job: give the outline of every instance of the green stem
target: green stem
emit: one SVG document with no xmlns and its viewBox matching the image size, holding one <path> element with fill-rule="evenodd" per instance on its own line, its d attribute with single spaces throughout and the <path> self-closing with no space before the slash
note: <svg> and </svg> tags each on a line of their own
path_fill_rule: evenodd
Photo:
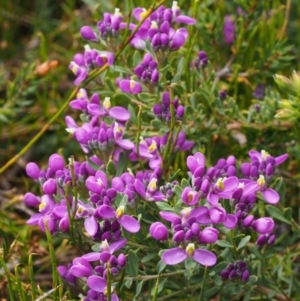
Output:
<svg viewBox="0 0 300 301">
<path fill-rule="evenodd" d="M 159 278 L 160 280 L 159 276 L 156 281 L 154 292 L 153 297 L 153 301 L 156 301 L 157 299 L 158 290 L 159 282 Z"/>
<path fill-rule="evenodd" d="M 110 264 L 108 261 L 107 268 L 107 301 L 111 301 L 111 286 L 112 282 L 110 268 Z"/>
<path fill-rule="evenodd" d="M 6 277 L 8 286 L 10 300 L 12 301 L 16 300 L 14 298 L 13 286 L 12 285 L 11 274 L 6 264 L 5 263 L 4 259 L 1 256 L 0 259 L 0 264 L 4 270 L 7 278 Z"/>
<path fill-rule="evenodd" d="M 36 254 L 31 253 L 29 256 L 28 262 L 29 274 L 30 281 L 31 287 L 31 297 L 32 301 L 36 300 L 36 292 L 34 276 L 33 267 L 32 256 Z"/>
<path fill-rule="evenodd" d="M 206 265 L 205 269 L 204 276 L 202 283 L 201 290 L 198 301 L 203 301 L 203 299 L 205 288 L 207 277 L 208 273 L 208 269 Z"/>
<path fill-rule="evenodd" d="M 48 243 L 50 256 L 51 260 L 52 270 L 53 279 L 53 283 L 52 287 L 55 288 L 55 291 L 53 291 L 53 297 L 55 301 L 57 297 L 57 293 L 56 289 L 58 288 L 59 283 L 59 279 L 60 277 L 57 270 L 56 259 L 55 253 L 52 241 L 52 237 L 48 227 L 47 220 L 43 220 L 47 239 Z"/>
</svg>

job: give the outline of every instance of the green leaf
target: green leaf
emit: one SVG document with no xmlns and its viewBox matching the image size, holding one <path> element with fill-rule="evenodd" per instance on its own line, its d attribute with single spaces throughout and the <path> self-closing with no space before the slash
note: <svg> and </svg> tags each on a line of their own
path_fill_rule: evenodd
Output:
<svg viewBox="0 0 300 301">
<path fill-rule="evenodd" d="M 163 290 L 165 283 L 166 282 L 168 278 L 165 278 L 159 282 L 158 287 L 157 294 L 161 292 Z M 155 291 L 155 286 L 153 286 L 151 292 L 151 296 L 153 296 Z"/>
<path fill-rule="evenodd" d="M 126 160 L 124 153 L 125 152 L 121 152 L 119 156 L 118 167 L 117 166 L 116 176 L 120 176 L 123 172 L 126 166 L 127 161 Z"/>
<path fill-rule="evenodd" d="M 263 260 L 263 257 L 260 252 L 256 247 L 251 247 L 250 249 L 251 253 L 253 253 L 258 259 Z"/>
<path fill-rule="evenodd" d="M 140 64 L 141 60 L 141 56 L 139 51 L 136 50 L 134 53 L 133 58 L 133 65 L 136 66 L 139 64 Z"/>
<path fill-rule="evenodd" d="M 128 196 L 125 194 L 124 194 L 122 199 L 118 207 L 122 206 L 125 207 L 126 207 L 128 200 Z"/>
<path fill-rule="evenodd" d="M 144 257 L 142 258 L 141 262 L 144 263 L 148 262 L 149 261 L 158 255 L 157 253 L 152 253 L 148 254 Z"/>
<path fill-rule="evenodd" d="M 115 66 L 110 67 L 116 72 L 122 73 L 126 74 L 130 74 L 131 73 L 130 69 L 119 66 L 113 65 Z"/>
<path fill-rule="evenodd" d="M 128 108 L 129 113 L 130 111 L 130 119 L 133 124 L 137 124 L 137 117 L 134 109 L 129 103 Z"/>
<path fill-rule="evenodd" d="M 102 244 L 98 243 L 92 246 L 92 250 L 96 252 L 100 252 L 100 245 Z"/>
<path fill-rule="evenodd" d="M 227 267 L 227 263 L 224 261 L 217 264 L 217 265 L 213 267 L 212 271 L 213 271 L 217 274 L 218 274 L 224 269 Z"/>
<path fill-rule="evenodd" d="M 215 287 L 212 288 L 207 290 L 205 290 L 204 294 L 204 298 L 208 298 L 212 297 L 218 293 L 219 292 L 219 288 Z"/>
<path fill-rule="evenodd" d="M 286 191 L 285 186 L 283 180 L 283 178 L 281 177 L 279 178 L 277 178 L 274 184 L 275 189 L 278 193 L 280 196 L 280 204 L 283 206 L 285 206 L 285 199 Z"/>
<path fill-rule="evenodd" d="M 213 279 L 214 280 L 214 284 L 217 286 L 221 286 L 222 285 L 222 281 L 221 277 L 217 274 L 216 274 Z"/>
<path fill-rule="evenodd" d="M 156 202 L 157 207 L 162 211 L 170 211 L 174 212 L 174 208 L 167 203 L 165 202 Z"/>
<path fill-rule="evenodd" d="M 109 160 L 108 164 L 107 162 L 106 170 L 108 175 L 113 176 L 115 175 L 116 170 L 115 163 L 111 160 Z"/>
<path fill-rule="evenodd" d="M 292 208 L 288 207 L 289 208 L 285 208 L 284 211 L 284 217 L 290 221 L 292 220 Z"/>
<path fill-rule="evenodd" d="M 164 269 L 165 269 L 167 265 L 162 261 L 162 259 L 157 263 L 156 270 L 159 275 Z"/>
<path fill-rule="evenodd" d="M 284 217 L 284 212 L 280 211 L 278 208 L 271 205 L 267 205 L 266 208 L 267 211 L 271 216 L 272 217 L 283 222 L 288 223 L 286 224 L 291 224 L 291 222 L 287 219 Z"/>
<path fill-rule="evenodd" d="M 139 259 L 135 252 L 132 250 L 130 250 L 128 256 L 128 263 L 127 268 L 126 270 L 129 275 L 130 276 L 134 277 L 138 276 L 138 273 Z"/>
<path fill-rule="evenodd" d="M 245 247 L 249 241 L 250 241 L 251 237 L 249 234 L 248 236 L 244 237 L 239 243 L 237 247 L 237 250 L 239 250 Z"/>
<path fill-rule="evenodd" d="M 216 244 L 222 247 L 233 248 L 233 246 L 228 242 L 224 240 L 218 240 L 217 239 Z"/>
<path fill-rule="evenodd" d="M 133 282 L 132 278 L 130 278 L 125 281 L 125 285 L 129 290 Z"/>
<path fill-rule="evenodd" d="M 181 185 L 182 189 L 187 188 L 185 187 L 190 187 L 190 182 L 189 184 L 188 180 L 184 179 L 181 180 Z"/>
<path fill-rule="evenodd" d="M 175 185 L 174 188 L 175 193 L 178 197 L 182 197 L 181 196 L 183 190 L 179 185 Z"/>
<path fill-rule="evenodd" d="M 189 270 L 190 269 L 194 269 L 196 267 L 197 263 L 196 261 L 189 257 L 185 260 L 185 268 Z"/>
<path fill-rule="evenodd" d="M 258 278 L 257 276 L 253 275 L 252 274 L 249 278 L 248 283 L 251 284 L 255 284 L 257 282 Z"/>
<path fill-rule="evenodd" d="M 143 284 L 145 280 L 143 280 L 139 282 L 136 287 L 136 293 L 134 298 L 138 297 L 141 291 Z"/>
</svg>

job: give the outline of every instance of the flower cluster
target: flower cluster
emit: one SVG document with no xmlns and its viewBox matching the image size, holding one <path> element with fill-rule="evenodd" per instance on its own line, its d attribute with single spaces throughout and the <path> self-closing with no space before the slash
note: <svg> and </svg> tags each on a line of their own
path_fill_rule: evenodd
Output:
<svg viewBox="0 0 300 301">
<path fill-rule="evenodd" d="M 105 97 L 101 99 L 97 92 L 89 96 L 87 90 L 80 88 L 75 98 L 70 103 L 70 107 L 80 111 L 81 122 L 77 122 L 70 116 L 66 116 L 67 131 L 78 143 L 87 156 L 85 161 L 80 163 L 71 158 L 67 165 L 60 154 L 54 154 L 49 158 L 47 170 L 41 170 L 33 161 L 26 166 L 27 175 L 40 184 L 43 195 L 39 197 L 28 191 L 24 198 L 26 205 L 38 208 L 38 213 L 33 214 L 27 223 L 31 225 L 38 225 L 43 232 L 49 229 L 51 234 L 68 233 L 72 239 L 82 235 L 92 243 L 95 251 L 76 258 L 67 266 L 59 266 L 58 271 L 64 280 L 76 284 L 83 281 L 89 289 L 85 301 L 106 301 L 108 293 L 113 301 L 119 300 L 112 281 L 117 282 L 126 264 L 126 251 L 120 252 L 121 248 L 128 248 L 128 240 L 135 239 L 149 230 L 150 236 L 164 246 L 162 261 L 167 265 L 179 264 L 190 258 L 200 265 L 207 267 L 215 265 L 219 259 L 211 245 L 218 244 L 219 234 L 234 229 L 258 232 L 257 245 L 274 244 L 275 238 L 273 231 L 276 222 L 270 217 L 258 216 L 254 209 L 261 194 L 267 204 L 276 205 L 279 201 L 279 194 L 270 186 L 276 167 L 287 159 L 287 154 L 274 158 L 265 151 L 249 151 L 250 162 L 244 162 L 238 169 L 236 157 L 232 155 L 219 159 L 215 165 L 207 167 L 205 155 L 199 152 L 188 156 L 182 164 L 187 171 L 186 178 L 179 182 L 170 163 L 178 152 L 190 151 L 194 146 L 194 142 L 187 139 L 186 128 L 182 126 L 185 109 L 173 92 L 164 92 L 160 82 L 164 60 L 169 52 L 177 50 L 185 44 L 188 34 L 186 28 L 178 28 L 177 23 L 192 25 L 197 21 L 182 14 L 175 0 L 171 9 L 161 6 L 151 14 L 143 8 L 134 8 L 133 17 L 144 24 L 122 23 L 123 18 L 117 9 L 115 14 L 105 13 L 97 25 L 98 32 L 85 25 L 81 30 L 81 35 L 90 42 L 104 41 L 112 52 L 95 50 L 86 45 L 85 54 L 76 54 L 70 66 L 76 77 L 75 85 L 82 83 L 93 68 L 114 64 L 117 39 L 120 29 L 128 27 L 130 31 L 137 30 L 130 42 L 133 47 L 147 50 L 141 63 L 134 68 L 132 77 L 119 78 L 115 81 L 122 92 L 137 95 L 147 88 L 153 95 L 155 91 L 162 102 L 151 103 L 154 116 L 164 122 L 164 126 L 170 126 L 159 135 L 152 132 L 147 128 L 144 132 L 139 129 L 133 143 L 132 139 L 130 111 L 121 106 L 113 106 L 114 98 Z M 245 261 L 230 264 L 220 273 L 223 279 L 249 281 L 249 272 Z M 235 24 L 228 15 L 224 23 L 224 39 L 227 44 L 233 44 L 235 37 Z M 205 51 L 200 51 L 193 67 L 200 69 L 207 65 L 208 59 Z M 226 92 L 221 90 L 219 97 L 222 101 L 226 98 Z M 149 209 L 149 218 L 144 212 Z"/>
<path fill-rule="evenodd" d="M 195 24 L 196 20 L 188 16 L 182 15 L 176 1 L 174 1 L 171 9 L 161 6 L 153 13 L 148 18 L 144 18 L 146 11 L 146 9 L 138 7 L 133 10 L 133 16 L 138 21 L 144 20 L 143 24 L 134 37 L 131 42 L 131 45 L 139 49 L 145 49 L 147 40 L 149 41 L 153 50 L 157 53 L 163 54 L 161 53 L 177 50 L 185 44 L 188 36 L 188 32 L 185 28 L 173 29 L 172 26 L 175 23 L 181 23 L 189 25 Z"/>
<path fill-rule="evenodd" d="M 250 274 L 247 268 L 247 263 L 243 261 L 238 261 L 233 264 L 228 264 L 227 268 L 223 270 L 222 270 L 220 274 L 223 279 L 235 280 L 240 280 L 244 282 L 247 282 L 249 278 Z"/>
<path fill-rule="evenodd" d="M 171 118 L 170 105 L 174 106 L 174 111 L 175 117 L 177 120 L 181 120 L 183 118 L 185 109 L 183 105 L 179 104 L 179 100 L 176 96 L 172 101 L 172 105 L 171 103 L 170 94 L 169 92 L 165 92 L 162 97 L 162 102 L 154 105 L 152 110 L 156 118 L 168 122 L 170 122 Z"/>
</svg>

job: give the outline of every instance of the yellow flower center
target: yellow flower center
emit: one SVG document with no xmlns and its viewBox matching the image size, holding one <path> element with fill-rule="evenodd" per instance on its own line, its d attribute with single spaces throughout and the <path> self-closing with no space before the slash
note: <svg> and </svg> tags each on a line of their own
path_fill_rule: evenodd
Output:
<svg viewBox="0 0 300 301">
<path fill-rule="evenodd" d="M 105 97 L 103 104 L 104 108 L 107 110 L 109 110 L 111 107 L 110 97 Z"/>
<path fill-rule="evenodd" d="M 101 54 L 100 56 L 105 64 L 106 62 L 107 64 L 108 59 L 107 58 L 107 54 Z"/>
<path fill-rule="evenodd" d="M 195 245 L 193 243 L 189 243 L 186 248 L 186 252 L 190 258 L 191 257 L 194 255 L 195 248 Z"/>
<path fill-rule="evenodd" d="M 79 93 L 78 91 L 77 96 L 78 100 L 80 98 L 84 98 L 85 96 L 84 90 L 83 89 L 79 89 Z"/>
<path fill-rule="evenodd" d="M 152 140 L 152 142 L 150 146 L 148 147 L 148 151 L 150 151 L 151 152 L 156 150 L 157 148 L 157 144 L 155 140 Z"/>
<path fill-rule="evenodd" d="M 140 19 L 144 19 L 145 18 L 147 14 L 147 10 L 145 9 L 144 8 L 142 13 L 140 13 Z"/>
<path fill-rule="evenodd" d="M 117 17 L 122 16 L 122 13 L 121 13 L 119 8 L 115 8 L 114 16 Z"/>
<path fill-rule="evenodd" d="M 39 211 L 41 211 L 46 207 L 46 203 L 45 202 L 41 202 L 39 206 Z"/>
<path fill-rule="evenodd" d="M 78 69 L 78 65 L 74 63 L 73 65 L 72 63 L 72 68 L 71 69 L 74 74 L 76 74 L 76 73 Z"/>
<path fill-rule="evenodd" d="M 133 90 L 135 85 L 135 81 L 134 80 L 130 80 L 130 90 L 132 91 Z"/>
<path fill-rule="evenodd" d="M 224 180 L 227 178 L 219 178 L 216 183 L 217 184 L 215 184 L 218 189 L 223 190 L 224 190 L 225 186 L 224 185 Z"/>
<path fill-rule="evenodd" d="M 124 206 L 120 206 L 116 211 L 116 215 L 115 213 L 117 219 L 122 217 L 124 214 L 124 208 L 125 210 Z"/>
<path fill-rule="evenodd" d="M 265 179 L 263 175 L 260 175 L 258 180 L 257 181 L 258 184 L 261 188 L 264 184 L 265 186 Z"/>
<path fill-rule="evenodd" d="M 191 203 L 194 197 L 195 193 L 196 192 L 190 191 L 188 194 L 188 200 L 187 198 L 188 203 Z"/>
<path fill-rule="evenodd" d="M 264 150 L 261 151 L 261 156 L 264 161 L 270 156 L 270 154 Z"/>
<path fill-rule="evenodd" d="M 102 251 L 106 251 L 109 250 L 109 245 L 106 239 L 100 244 L 100 248 Z"/>
<path fill-rule="evenodd" d="M 178 5 L 178 2 L 177 1 L 173 1 L 172 8 L 172 10 L 179 10 L 180 9 Z"/>
<path fill-rule="evenodd" d="M 154 29 L 154 28 L 158 28 L 158 25 L 156 21 L 151 21 L 151 28 Z"/>
<path fill-rule="evenodd" d="M 158 179 L 155 178 L 151 179 L 151 180 L 148 185 L 148 189 L 154 191 L 156 190 L 157 186 L 156 184 L 157 180 Z"/>
<path fill-rule="evenodd" d="M 181 214 L 184 218 L 188 218 L 192 209 L 188 207 L 185 208 L 181 210 Z"/>
<path fill-rule="evenodd" d="M 77 214 L 82 214 L 84 210 L 84 207 L 79 205 L 77 210 Z"/>
</svg>

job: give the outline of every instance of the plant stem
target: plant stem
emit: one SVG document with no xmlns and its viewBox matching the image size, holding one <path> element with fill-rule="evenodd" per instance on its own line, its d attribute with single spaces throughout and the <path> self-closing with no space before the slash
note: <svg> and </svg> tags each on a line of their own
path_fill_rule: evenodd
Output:
<svg viewBox="0 0 300 301">
<path fill-rule="evenodd" d="M 203 301 L 203 299 L 205 288 L 207 277 L 208 273 L 208 269 L 206 265 L 205 269 L 204 276 L 202 283 L 201 290 L 198 301 Z"/>
</svg>

